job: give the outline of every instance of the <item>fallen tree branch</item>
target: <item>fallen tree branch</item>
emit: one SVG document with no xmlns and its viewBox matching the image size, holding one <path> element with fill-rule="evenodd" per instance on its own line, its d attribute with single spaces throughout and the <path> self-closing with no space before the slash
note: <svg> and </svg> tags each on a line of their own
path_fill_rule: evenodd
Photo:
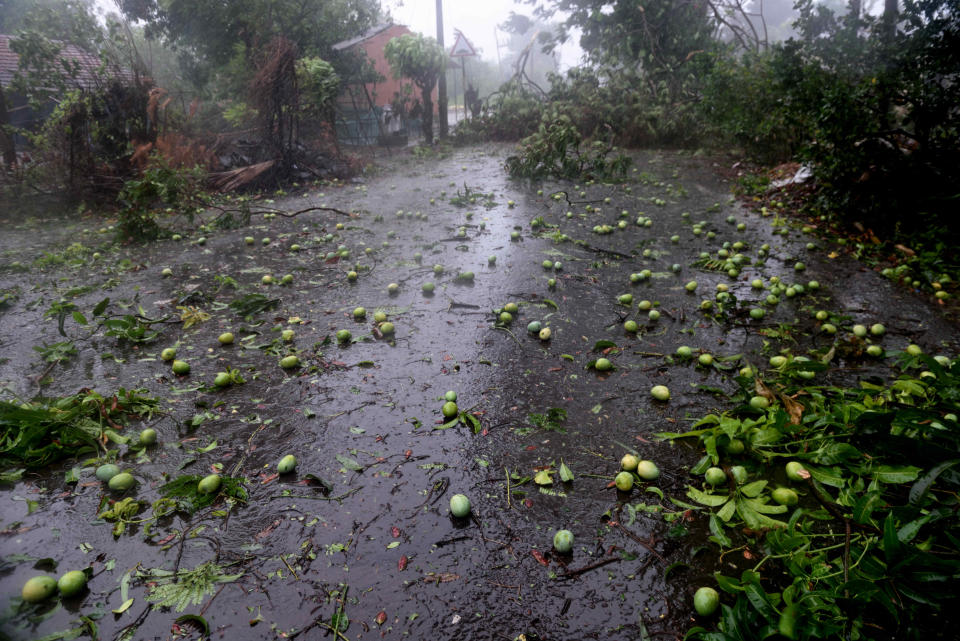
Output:
<svg viewBox="0 0 960 641">
<path fill-rule="evenodd" d="M 284 494 L 271 496 L 270 499 L 291 498 L 299 498 L 311 500 L 332 501 L 342 504 L 342 501 L 363 489 L 363 487 L 358 487 L 340 495 L 331 497 L 325 496 L 318 496 L 298 494 Z"/>
<path fill-rule="evenodd" d="M 822 490 L 807 470 L 801 470 L 800 475 L 805 478 L 812 492 L 819 502 L 836 518 L 842 521 L 848 526 L 853 526 L 857 528 L 879 534 L 880 530 L 874 526 L 854 521 L 844 515 L 837 504 L 832 501 L 829 497 L 825 496 Z"/>
</svg>

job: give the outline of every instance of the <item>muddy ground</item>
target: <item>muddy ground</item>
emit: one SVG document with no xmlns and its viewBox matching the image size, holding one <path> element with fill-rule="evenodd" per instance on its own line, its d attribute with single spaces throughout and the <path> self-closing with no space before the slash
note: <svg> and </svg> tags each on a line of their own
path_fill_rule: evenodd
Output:
<svg viewBox="0 0 960 641">
<path fill-rule="evenodd" d="M 675 152 L 638 152 L 631 180 L 622 185 L 510 182 L 501 165 L 510 148 L 489 145 L 426 160 L 405 154 L 385 159 L 364 178 L 256 202 L 287 213 L 321 207 L 292 217 L 259 215 L 238 230 L 178 228 L 184 238 L 143 245 L 114 245 L 108 221 L 61 212 L 7 211 L 0 241 L 0 378 L 3 397 L 18 399 L 139 388 L 160 399 L 163 412 L 124 427 L 132 444 L 110 446 L 139 481 L 126 495 L 111 492 L 93 476 L 98 456 L 85 455 L 0 487 L 0 592 L 5 603 L 0 628 L 9 639 L 70 638 L 60 632 L 90 633 L 89 619 L 102 639 L 198 638 L 196 623 L 183 614 L 203 615 L 213 639 L 334 638 L 330 627 L 341 614 L 341 639 L 374 639 L 619 639 L 680 637 L 693 622 L 691 595 L 717 568 L 732 574 L 742 561 L 708 543 L 703 514 L 687 507 L 684 492 L 699 451 L 658 441 L 655 432 L 686 430 L 694 419 L 731 405 L 735 374 L 745 364 L 761 368 L 782 348 L 798 354 L 850 341 L 850 324 L 882 322 L 888 333 L 878 341 L 891 353 L 915 341 L 930 353 L 957 354 L 955 329 L 925 302 L 838 253 L 831 243 L 739 207 L 713 160 Z M 147 517 L 162 484 L 180 475 L 217 472 L 246 479 L 247 499 L 130 527 L 117 538 L 99 513 L 109 500 L 135 496 Z M 62 298 L 87 315 L 106 296 L 109 314 L 159 318 L 157 340 L 141 345 L 85 329 L 68 315 L 63 328 L 78 352 L 64 363 L 49 365 L 33 347 L 66 341 L 45 311 Z M 219 584 L 182 610 L 151 607 L 151 569 L 188 570 L 213 560 L 237 579 Z M 18 600 L 27 577 L 89 567 L 94 575 L 82 595 L 31 607 Z M 793 284 L 817 280 L 822 287 L 782 301 L 757 322 L 745 313 L 768 294 L 751 288 L 751 279 L 775 276 Z M 662 476 L 627 493 L 610 487 L 622 455 L 631 450 L 657 463 Z M 752 261 L 763 243 L 772 246 L 766 263 L 745 266 L 737 277 L 693 263 L 738 240 Z M 888 361 L 837 356 L 818 380 L 844 382 L 892 375 Z M 741 303 L 727 318 L 713 318 L 698 309 L 724 283 Z M 279 299 L 275 308 L 243 319 L 228 303 L 252 292 Z M 474 418 L 443 430 L 442 396 L 456 390 L 459 407 Z M 706 368 L 672 357 L 680 344 L 730 359 Z M 576 535 L 571 557 L 551 552 L 552 534 L 562 527 Z M 812 317 L 821 308 L 841 319 L 837 337 L 824 336 Z M 192 371 L 177 377 L 158 354 L 173 345 Z M 459 492 L 471 498 L 472 519 L 452 518 L 448 499 Z M 140 452 L 130 447 L 147 424 L 159 432 L 159 443 Z M 229 366 L 247 381 L 218 391 L 211 382 Z M 520 306 L 511 325 L 498 327 L 493 312 L 511 301 Z M 299 458 L 295 474 L 276 476 L 276 462 L 287 453 Z M 179 318 L 187 305 L 211 315 L 188 328 Z M 396 333 L 383 335 L 372 318 L 376 310 L 385 311 Z M 586 368 L 602 351 L 615 368 L 605 374 Z M 525 331 L 534 319 L 553 330 L 547 341 Z M 667 403 L 650 398 L 652 385 L 668 385 L 672 396 Z M 284 371 L 277 361 L 296 352 L 302 366 Z M 624 220 L 626 228 L 599 235 L 592 228 Z M 637 306 L 648 299 L 661 314 L 655 322 Z M 263 285 L 262 277 L 287 275 L 292 285 Z M 543 423 L 553 407 L 567 412 L 565 420 Z M 552 485 L 536 485 L 532 476 L 549 469 Z M 341 346 L 334 335 L 344 328 L 354 340 Z M 652 277 L 632 284 L 629 275 L 645 269 Z M 231 347 L 216 341 L 227 330 L 237 338 Z M 572 482 L 560 480 L 561 461 L 574 475 Z M 639 322 L 638 334 L 623 330 L 627 318 Z M 279 338 L 283 329 L 295 330 L 292 343 Z M 358 305 L 368 310 L 363 321 L 352 316 Z M 327 258 L 342 245 L 349 256 Z"/>
</svg>

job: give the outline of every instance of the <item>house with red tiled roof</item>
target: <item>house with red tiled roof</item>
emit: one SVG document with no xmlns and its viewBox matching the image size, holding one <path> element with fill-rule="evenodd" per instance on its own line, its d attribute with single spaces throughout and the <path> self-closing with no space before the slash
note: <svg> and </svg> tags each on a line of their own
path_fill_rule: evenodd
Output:
<svg viewBox="0 0 960 641">
<path fill-rule="evenodd" d="M 33 108 L 25 97 L 13 91 L 11 86 L 20 69 L 19 64 L 19 56 L 10 45 L 16 41 L 16 36 L 0 34 L 0 86 L 2 93 L 0 104 L 0 124 L 7 124 L 20 129 L 35 129 L 49 116 L 55 105 L 54 99 L 39 109 Z M 100 58 L 76 45 L 68 43 L 63 43 L 58 54 L 62 65 L 72 67 L 72 72 L 65 75 L 64 79 L 67 89 L 92 89 L 102 86 L 105 79 L 117 79 L 125 83 L 132 83 L 136 81 L 134 73 L 128 69 L 118 68 L 107 69 Z M 18 137 L 16 142 L 23 142 Z"/>
<path fill-rule="evenodd" d="M 66 43 L 62 45 L 59 56 L 77 69 L 77 74 L 69 80 L 68 85 L 73 85 L 77 88 L 90 88 L 96 86 L 101 82 L 104 75 L 102 60 L 96 55 L 88 52 L 73 44 Z M 15 36 L 0 34 L 0 86 L 9 87 L 19 68 L 19 56 L 11 47 L 11 42 L 16 40 Z M 110 77 L 119 77 L 125 80 L 133 81 L 133 74 L 127 70 L 114 70 Z"/>
<path fill-rule="evenodd" d="M 412 86 L 412 82 L 408 79 L 395 79 L 384 53 L 384 49 L 387 43 L 394 38 L 407 34 L 412 34 L 411 30 L 406 26 L 388 23 L 375 26 L 356 37 L 333 45 L 333 50 L 339 53 L 350 52 L 363 52 L 372 65 L 373 69 L 382 78 L 377 82 L 366 82 L 366 91 L 370 96 L 373 106 L 381 108 L 391 104 L 397 94 L 403 95 L 405 86 Z M 349 84 L 353 79 L 345 79 Z"/>
</svg>

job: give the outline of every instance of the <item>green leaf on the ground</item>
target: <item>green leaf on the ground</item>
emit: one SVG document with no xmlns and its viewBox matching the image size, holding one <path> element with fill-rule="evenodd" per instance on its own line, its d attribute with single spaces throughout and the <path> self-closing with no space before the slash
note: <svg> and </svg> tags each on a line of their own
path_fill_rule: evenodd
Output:
<svg viewBox="0 0 960 641">
<path fill-rule="evenodd" d="M 117 608 L 111 611 L 115 614 L 121 614 L 131 607 L 135 600 L 134 598 L 130 598 L 124 601 L 122 605 Z"/>
<path fill-rule="evenodd" d="M 721 495 L 717 494 L 709 494 L 691 486 L 688 486 L 687 491 L 687 497 L 699 503 L 711 507 L 717 507 L 727 502 L 730 498 L 725 494 Z"/>
<path fill-rule="evenodd" d="M 359 472 L 363 470 L 363 466 L 354 459 L 345 455 L 339 454 L 335 457 L 338 462 L 340 462 L 347 470 Z"/>
</svg>

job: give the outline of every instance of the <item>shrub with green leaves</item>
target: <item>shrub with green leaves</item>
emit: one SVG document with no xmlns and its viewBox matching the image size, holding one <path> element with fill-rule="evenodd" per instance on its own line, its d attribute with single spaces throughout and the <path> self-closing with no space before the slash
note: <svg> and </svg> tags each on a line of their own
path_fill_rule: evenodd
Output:
<svg viewBox="0 0 960 641">
<path fill-rule="evenodd" d="M 482 115 L 459 123 L 453 133 L 454 140 L 459 143 L 473 143 L 491 140 L 504 141 L 515 141 L 535 132 L 548 105 L 542 96 L 536 94 L 518 83 L 511 81 L 501 86 L 498 91 L 488 97 Z"/>
<path fill-rule="evenodd" d="M 139 177 L 128 179 L 117 198 L 120 205 L 118 230 L 122 238 L 143 241 L 157 239 L 166 233 L 161 220 L 175 214 L 185 216 L 190 219 L 201 211 L 208 197 L 201 191 L 203 172 L 200 168 L 187 169 L 173 167 L 158 156 L 152 158 L 150 164 Z"/>
<path fill-rule="evenodd" d="M 750 53 L 738 56 L 732 51 L 714 54 L 705 64 L 711 65 L 704 77 L 702 99 L 697 106 L 697 113 L 712 129 L 711 134 L 720 142 L 730 141 L 761 162 L 779 162 L 791 159 L 803 140 L 803 131 L 789 111 L 786 88 L 777 69 L 778 58 L 772 53 Z"/>
<path fill-rule="evenodd" d="M 952 222 L 960 181 L 960 82 L 960 55 L 960 3 L 956 0 L 906 0 L 897 16 L 840 17 L 820 3 L 804 0 L 799 3 L 798 36 L 761 55 L 717 55 L 706 75 L 699 111 L 721 141 L 735 142 L 763 161 L 778 161 L 793 156 L 810 164 L 816 182 L 815 209 L 848 222 L 867 222 L 878 235 L 905 237 L 938 227 L 955 246 L 960 233 Z"/>
<path fill-rule="evenodd" d="M 334 104 L 340 90 L 340 79 L 333 66 L 323 59 L 316 57 L 308 57 L 297 60 L 297 79 L 300 91 L 301 108 L 306 116 L 313 117 L 325 122 L 332 122 Z"/>
<path fill-rule="evenodd" d="M 517 178 L 538 178 L 546 176 L 573 179 L 583 177 L 607 180 L 623 179 L 631 162 L 630 158 L 620 153 L 611 145 L 598 140 L 587 144 L 568 116 L 554 114 L 544 117 L 537 132 L 521 141 L 519 154 L 507 158 L 506 167 L 511 176 Z"/>
<path fill-rule="evenodd" d="M 697 438 L 707 452 L 690 473 L 700 475 L 709 467 L 721 465 L 729 471 L 730 483 L 714 487 L 697 482 L 688 486 L 687 497 L 706 513 L 712 542 L 725 552 L 742 546 L 750 551 L 748 567 L 736 576 L 716 573 L 719 588 L 728 593 L 716 631 L 696 626 L 689 633 L 690 638 L 721 641 L 765 638 L 760 630 L 777 631 L 787 639 L 919 639 L 930 633 L 942 634 L 949 618 L 942 616 L 960 585 L 960 521 L 957 496 L 960 491 L 960 361 L 947 368 L 927 356 L 902 354 L 899 362 L 905 373 L 886 387 L 862 382 L 858 388 L 806 386 L 787 376 L 768 387 L 743 379 L 745 399 L 761 389 L 776 401 L 767 410 L 756 410 L 745 404 L 733 411 L 705 416 L 687 433 L 661 435 L 669 439 Z M 787 462 L 798 462 L 810 478 L 793 482 L 780 471 Z M 777 486 L 790 488 L 799 504 L 777 500 Z M 734 479 L 733 464 L 743 466 L 746 479 Z M 743 454 L 733 454 L 732 441 L 747 444 Z M 933 374 L 916 377 L 909 372 L 922 368 Z"/>
<path fill-rule="evenodd" d="M 626 69 L 601 65 L 594 66 L 571 69 L 564 75 L 550 74 L 550 90 L 541 94 L 514 81 L 507 83 L 487 99 L 484 115 L 479 118 L 462 122 L 455 131 L 455 139 L 463 143 L 490 140 L 517 140 L 537 132 L 540 122 L 550 114 L 561 114 L 568 118 L 583 137 L 610 139 L 624 146 L 695 144 L 702 128 L 696 120 L 695 102 L 697 79 L 687 75 L 675 87 L 681 94 L 675 95 L 662 86 L 650 83 L 634 72 Z"/>
<path fill-rule="evenodd" d="M 422 124 L 423 135 L 427 144 L 432 144 L 433 139 L 432 122 L 433 107 L 432 92 L 440 73 L 444 70 L 445 53 L 432 38 L 421 35 L 406 34 L 389 40 L 384 48 L 384 54 L 395 78 L 410 78 L 421 91 L 421 98 L 423 107 Z"/>
</svg>

